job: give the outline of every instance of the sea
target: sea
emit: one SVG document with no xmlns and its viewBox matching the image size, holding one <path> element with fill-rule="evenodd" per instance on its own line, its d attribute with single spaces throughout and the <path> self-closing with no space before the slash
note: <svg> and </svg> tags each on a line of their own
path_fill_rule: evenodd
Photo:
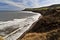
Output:
<svg viewBox="0 0 60 40">
<path fill-rule="evenodd" d="M 0 36 L 5 36 L 15 30 L 19 28 L 19 26 L 23 25 L 24 23 L 21 22 L 25 20 L 27 20 L 25 19 L 31 16 L 36 15 L 37 14 L 32 14 L 31 12 L 25 11 L 1 11 L 0 14 Z M 22 25 L 19 25 L 20 24 Z"/>
<path fill-rule="evenodd" d="M 27 17 L 35 15 L 30 13 L 31 12 L 27 13 L 29 11 L 0 11 L 0 21 L 7 21 L 15 19 L 19 19 L 26 18 Z"/>
</svg>

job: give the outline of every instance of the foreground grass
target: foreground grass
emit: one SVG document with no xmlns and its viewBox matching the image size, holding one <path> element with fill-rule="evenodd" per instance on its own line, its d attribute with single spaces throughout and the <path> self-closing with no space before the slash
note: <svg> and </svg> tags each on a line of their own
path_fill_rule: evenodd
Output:
<svg viewBox="0 0 60 40">
<path fill-rule="evenodd" d="M 60 40 L 60 30 L 58 29 L 54 30 L 49 31 L 51 32 L 41 33 L 28 33 L 20 40 Z"/>
</svg>

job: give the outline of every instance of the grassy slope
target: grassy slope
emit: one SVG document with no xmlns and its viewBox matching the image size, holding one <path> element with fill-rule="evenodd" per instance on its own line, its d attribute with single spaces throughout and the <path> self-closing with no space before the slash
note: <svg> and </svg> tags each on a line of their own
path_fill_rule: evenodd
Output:
<svg viewBox="0 0 60 40">
<path fill-rule="evenodd" d="M 60 4 L 52 5 L 51 6 L 47 6 L 47 7 L 41 7 L 41 8 L 28 8 L 23 11 L 33 11 L 33 12 L 38 12 L 38 13 L 41 13 L 44 16 L 37 23 L 32 30 L 31 29 L 29 33 L 31 33 L 31 35 L 33 35 L 33 33 L 37 33 L 35 35 L 38 35 L 39 32 L 41 35 L 43 35 L 42 33 L 48 34 L 47 35 L 45 35 L 46 40 L 60 40 Z M 28 38 L 28 40 L 29 40 L 30 38 L 27 37 L 25 36 L 24 38 L 21 39 L 24 40 L 26 39 L 27 40 L 27 38 Z M 44 39 L 45 40 L 43 37 L 44 37 L 44 36 L 42 37 L 43 39 L 40 38 L 39 36 L 38 39 L 40 40 L 41 39 L 42 40 Z M 32 37 L 32 39 L 31 40 L 33 40 L 34 39 L 35 40 L 35 38 Z M 31 37 L 30 35 L 27 36 Z M 55 31 L 53 31 L 54 29 Z M 48 36 L 47 38 L 46 36 Z M 57 31 L 56 31 L 57 30 Z M 26 35 L 27 35 L 27 34 Z M 35 36 L 34 36 L 35 37 Z M 36 37 L 37 38 L 37 37 Z M 40 39 L 39 38 L 40 38 Z M 37 39 L 36 40 L 37 40 Z"/>
</svg>

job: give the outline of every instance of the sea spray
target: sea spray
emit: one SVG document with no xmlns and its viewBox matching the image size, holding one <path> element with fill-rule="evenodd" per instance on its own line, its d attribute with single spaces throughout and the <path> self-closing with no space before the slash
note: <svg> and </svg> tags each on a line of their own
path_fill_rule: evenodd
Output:
<svg viewBox="0 0 60 40">
<path fill-rule="evenodd" d="M 0 23 L 0 35 L 4 36 L 5 35 L 13 31 L 14 30 L 15 30 L 20 27 L 22 26 L 19 26 L 20 22 L 24 21 L 26 19 L 15 19 L 11 21 L 1 22 Z"/>
</svg>

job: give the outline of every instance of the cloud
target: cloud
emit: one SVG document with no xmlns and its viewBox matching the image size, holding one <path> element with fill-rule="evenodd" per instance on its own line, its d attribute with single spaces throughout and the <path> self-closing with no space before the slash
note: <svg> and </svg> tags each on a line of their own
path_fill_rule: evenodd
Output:
<svg viewBox="0 0 60 40">
<path fill-rule="evenodd" d="M 54 4 L 60 4 L 60 0 L 23 0 L 23 2 L 22 3 L 27 6 L 30 7 L 37 7 L 48 6 Z"/>
<path fill-rule="evenodd" d="M 1 0 L 3 1 L 0 0 L 0 2 L 6 3 L 6 4 L 18 7 L 23 9 L 24 8 L 25 8 L 24 4 L 20 3 L 18 3 L 8 0 Z"/>
<path fill-rule="evenodd" d="M 60 4 L 60 0 L 23 0 L 23 2 L 22 3 L 28 7 L 37 7 L 48 6 L 54 4 Z"/>
<path fill-rule="evenodd" d="M 39 7 L 40 6 L 38 1 L 40 0 L 26 0 L 28 1 L 24 0 L 23 0 L 23 4 L 24 4 L 31 7 Z M 30 2 L 30 6 L 29 4 Z"/>
<path fill-rule="evenodd" d="M 15 0 L 16 1 L 12 0 L 0 0 L 0 1 L 8 4 L 11 5 L 22 8 L 31 7 L 39 7 L 40 6 L 38 1 L 40 0 L 26 0 L 28 1 L 24 0 L 21 1 L 22 0 L 16 0 L 18 1 Z M 17 2 L 20 1 L 20 2 L 21 3 Z"/>
<path fill-rule="evenodd" d="M 21 9 L 22 7 L 22 9 L 27 8 L 32 8 L 39 7 L 46 6 L 54 4 L 58 4 L 59 3 L 60 5 L 60 0 L 0 0 L 0 2 L 6 3 L 6 4 L 17 7 Z"/>
<path fill-rule="evenodd" d="M 54 4 L 60 4 L 60 0 L 43 0 L 40 4 L 40 6 L 48 6 Z"/>
</svg>

